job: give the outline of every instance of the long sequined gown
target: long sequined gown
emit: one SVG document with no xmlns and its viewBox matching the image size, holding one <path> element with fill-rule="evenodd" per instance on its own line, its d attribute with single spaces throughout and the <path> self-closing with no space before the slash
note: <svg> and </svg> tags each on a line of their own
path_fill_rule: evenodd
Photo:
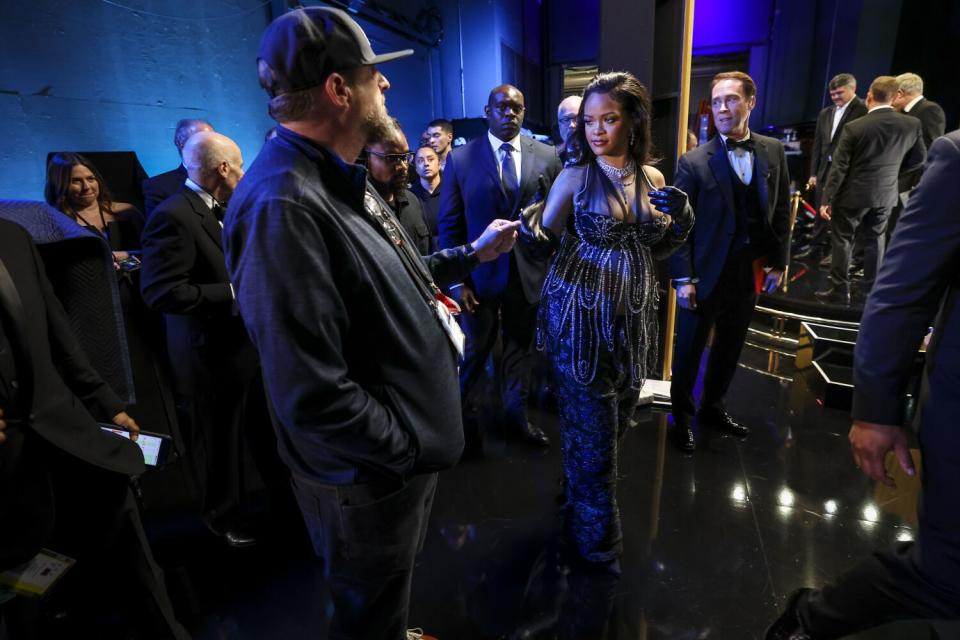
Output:
<svg viewBox="0 0 960 640">
<path fill-rule="evenodd" d="M 582 186 L 574 197 L 573 211 L 542 290 L 536 344 L 551 360 L 557 390 L 566 499 L 565 534 L 585 561 L 607 564 L 619 557 L 623 546 L 615 492 L 618 442 L 636 409 L 639 391 L 656 358 L 658 336 L 657 323 L 658 292 L 653 260 L 668 256 L 685 240 L 686 230 L 675 232 L 662 216 L 633 223 L 614 220 L 610 208 L 621 205 L 615 186 L 594 163 L 569 167 Z M 654 189 L 642 170 L 638 177 L 634 212 L 641 212 L 639 195 L 644 188 Z"/>
</svg>

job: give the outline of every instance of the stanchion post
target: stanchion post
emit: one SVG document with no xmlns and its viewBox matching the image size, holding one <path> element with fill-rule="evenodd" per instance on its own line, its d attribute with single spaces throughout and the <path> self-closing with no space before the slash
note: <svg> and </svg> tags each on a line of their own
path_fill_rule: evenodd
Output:
<svg viewBox="0 0 960 640">
<path fill-rule="evenodd" d="M 688 114 L 689 110 L 694 10 L 694 0 L 684 0 L 683 21 L 683 39 L 680 72 L 677 137 L 677 159 L 686 152 L 687 146 Z M 668 286 L 666 324 L 662 351 L 663 355 L 662 379 L 666 381 L 671 379 L 675 327 L 676 323 L 676 291 L 672 286 Z"/>
<path fill-rule="evenodd" d="M 802 193 L 798 190 L 793 193 L 791 197 L 790 215 L 789 236 L 792 248 L 793 235 L 798 214 L 800 204 L 802 200 Z M 787 263 L 784 271 L 783 288 L 784 293 L 788 292 L 790 280 L 790 274 L 792 262 L 792 255 L 788 254 L 787 259 Z"/>
</svg>

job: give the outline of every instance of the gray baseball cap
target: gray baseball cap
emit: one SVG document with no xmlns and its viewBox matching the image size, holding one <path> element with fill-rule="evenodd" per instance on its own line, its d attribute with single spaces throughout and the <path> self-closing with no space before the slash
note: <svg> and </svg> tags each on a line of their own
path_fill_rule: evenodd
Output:
<svg viewBox="0 0 960 640">
<path fill-rule="evenodd" d="M 377 55 L 373 51 L 367 37 L 360 26 L 342 10 L 328 7 L 307 7 L 293 10 L 275 19 L 267 28 L 262 37 L 258 52 L 258 68 L 261 86 L 272 97 L 321 85 L 332 72 L 340 72 L 361 66 L 374 65 L 412 55 L 414 50 L 409 49 Z"/>
</svg>

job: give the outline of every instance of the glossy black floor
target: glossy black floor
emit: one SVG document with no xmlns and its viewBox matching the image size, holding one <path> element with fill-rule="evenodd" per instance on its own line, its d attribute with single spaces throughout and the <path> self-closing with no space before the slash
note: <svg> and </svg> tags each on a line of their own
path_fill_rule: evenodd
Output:
<svg viewBox="0 0 960 640">
<path fill-rule="evenodd" d="M 489 424 L 486 456 L 465 461 L 441 476 L 426 544 L 415 573 L 410 622 L 443 640 L 502 638 L 758 639 L 793 588 L 820 585 L 874 549 L 913 535 L 917 481 L 899 476 L 897 491 L 873 484 L 853 466 L 846 441 L 848 416 L 820 406 L 801 375 L 795 379 L 789 359 L 781 359 L 778 380 L 758 372 L 770 368 L 769 354 L 748 349 L 741 364 L 758 370 L 740 369 L 729 397 L 729 410 L 753 430 L 744 441 L 714 432 L 700 432 L 698 452 L 688 457 L 671 448 L 666 439 L 667 413 L 647 408 L 625 439 L 620 460 L 619 500 L 625 538 L 622 579 L 611 581 L 557 566 L 559 447 L 537 450 L 507 438 Z M 180 615 L 198 638 L 324 638 L 329 606 L 321 576 L 296 522 L 270 521 L 260 546 L 233 550 L 196 527 L 179 528 L 169 512 L 148 521 Z M 556 415 L 546 408 L 532 414 L 556 440 Z"/>
</svg>

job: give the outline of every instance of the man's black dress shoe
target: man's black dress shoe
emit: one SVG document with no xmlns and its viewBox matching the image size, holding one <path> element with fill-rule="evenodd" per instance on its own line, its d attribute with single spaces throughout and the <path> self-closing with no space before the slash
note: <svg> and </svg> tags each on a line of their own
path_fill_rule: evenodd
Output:
<svg viewBox="0 0 960 640">
<path fill-rule="evenodd" d="M 670 430 L 669 437 L 676 448 L 683 452 L 688 453 L 694 452 L 696 448 L 696 444 L 693 432 L 690 426 L 690 420 L 688 416 L 681 416 L 677 414 L 673 414 L 673 425 Z"/>
<path fill-rule="evenodd" d="M 236 548 L 250 547 L 257 544 L 257 540 L 255 536 L 249 532 L 239 528 L 226 530 L 222 536 L 229 546 Z"/>
<path fill-rule="evenodd" d="M 812 253 L 814 249 L 814 245 L 805 245 L 797 248 L 797 250 L 793 253 L 793 257 L 797 259 L 801 259 L 807 257 Z"/>
<path fill-rule="evenodd" d="M 523 440 L 534 445 L 546 447 L 550 445 L 550 439 L 541 428 L 538 427 L 527 421 L 520 429 Z"/>
<path fill-rule="evenodd" d="M 698 418 L 699 424 L 720 429 L 737 436 L 742 437 L 749 435 L 749 428 L 736 422 L 725 410 L 713 407 L 702 409 L 698 414 Z"/>
<path fill-rule="evenodd" d="M 829 285 L 827 288 L 813 292 L 816 297 L 825 301 L 841 302 L 845 304 L 850 304 L 851 298 L 849 285 Z"/>
<path fill-rule="evenodd" d="M 778 619 L 768 628 L 764 637 L 765 640 L 810 640 L 811 636 L 805 632 L 797 614 L 796 607 L 799 600 L 804 594 L 812 590 L 804 588 L 796 591 L 789 598 L 785 609 Z"/>
<path fill-rule="evenodd" d="M 821 267 L 828 267 L 832 265 L 832 253 L 828 253 L 820 260 L 819 265 Z"/>
</svg>

